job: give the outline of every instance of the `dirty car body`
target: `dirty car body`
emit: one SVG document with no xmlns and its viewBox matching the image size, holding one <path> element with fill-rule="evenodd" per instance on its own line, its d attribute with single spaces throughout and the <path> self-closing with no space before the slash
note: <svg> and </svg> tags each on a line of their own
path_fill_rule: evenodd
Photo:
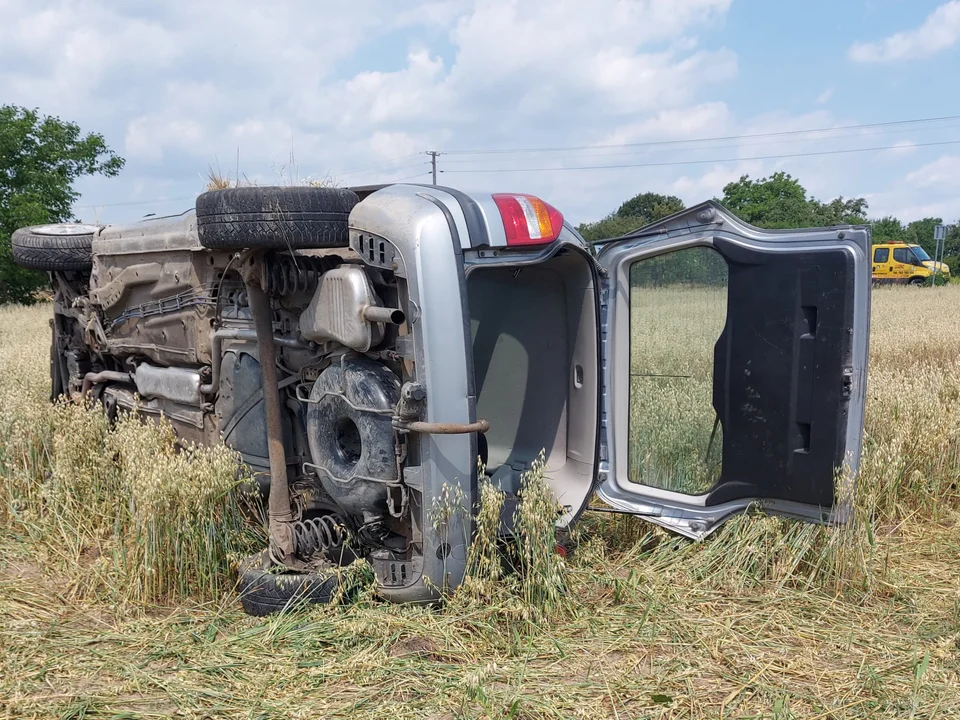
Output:
<svg viewBox="0 0 960 720">
<path fill-rule="evenodd" d="M 343 233 L 282 236 L 311 225 L 284 225 L 284 207 L 244 212 L 193 213 L 95 229 L 89 269 L 51 268 L 56 300 L 52 368 L 55 395 L 94 396 L 112 414 L 124 409 L 167 419 L 185 441 L 233 446 L 267 495 L 279 479 L 290 491 L 281 513 L 299 563 L 346 543 L 373 566 L 381 595 L 393 601 L 432 601 L 464 575 L 481 473 L 506 493 L 504 529 L 521 490 L 521 478 L 541 452 L 559 505 L 557 529 L 569 529 L 596 495 L 612 510 L 638 515 L 691 538 L 702 538 L 748 506 L 817 522 L 842 520 L 851 498 L 862 433 L 869 319 L 870 230 L 852 226 L 775 232 L 749 227 L 714 203 L 703 204 L 591 249 L 555 209 L 528 195 L 466 194 L 449 188 L 400 184 L 338 192 Z M 627 468 L 631 405 L 631 358 L 644 349 L 631 346 L 631 267 L 689 248 L 707 248 L 722 258 L 729 278 L 724 326 L 712 350 L 714 432 L 722 427 L 717 476 L 703 492 L 685 493 L 636 481 Z M 300 194 L 329 192 L 306 188 L 273 197 L 297 211 Z M 258 319 L 255 299 L 262 289 L 267 315 Z"/>
</svg>

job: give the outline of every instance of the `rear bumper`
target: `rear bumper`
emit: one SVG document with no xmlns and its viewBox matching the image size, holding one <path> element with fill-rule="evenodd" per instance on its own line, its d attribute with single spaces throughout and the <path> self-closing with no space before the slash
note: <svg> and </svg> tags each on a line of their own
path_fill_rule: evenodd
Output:
<svg viewBox="0 0 960 720">
<path fill-rule="evenodd" d="M 375 192 L 355 207 L 350 218 L 351 245 L 359 252 L 375 243 L 377 253 L 359 253 L 366 259 L 392 258 L 392 270 L 407 283 L 406 313 L 412 335 L 403 348 L 403 357 L 412 363 L 412 379 L 426 389 L 426 409 L 419 421 L 464 425 L 477 422 L 469 322 L 465 304 L 466 295 L 460 232 L 463 221 L 456 199 L 439 189 L 397 185 Z M 413 532 L 411 557 L 404 561 L 375 562 L 379 593 L 387 600 L 398 602 L 431 602 L 461 584 L 473 531 L 473 514 L 477 499 L 477 434 L 446 434 L 413 431 L 408 434 L 408 454 L 403 480 L 409 492 Z"/>
</svg>

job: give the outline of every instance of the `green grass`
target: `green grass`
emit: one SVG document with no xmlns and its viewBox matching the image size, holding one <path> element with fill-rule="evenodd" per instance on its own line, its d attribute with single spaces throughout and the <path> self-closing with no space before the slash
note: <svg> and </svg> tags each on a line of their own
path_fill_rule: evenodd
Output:
<svg viewBox="0 0 960 720">
<path fill-rule="evenodd" d="M 349 604 L 298 611 L 265 620 L 243 616 L 230 589 L 230 557 L 257 540 L 212 530 L 235 522 L 238 511 L 219 490 L 227 484 L 216 449 L 182 459 L 164 451 L 163 432 L 135 425 L 111 432 L 76 409 L 52 409 L 46 401 L 47 308 L 0 308 L 0 715 L 12 718 L 508 718 L 952 718 L 960 714 L 960 311 L 960 286 L 925 292 L 910 288 L 875 291 L 866 446 L 854 525 L 830 529 L 759 516 L 739 516 L 702 544 L 678 539 L 633 518 L 588 514 L 581 525 L 579 551 L 565 563 L 543 550 L 550 499 L 534 490 L 526 518 L 527 542 L 513 559 L 525 572 L 507 574 L 492 542 L 476 544 L 470 581 L 441 609 L 388 605 L 363 588 Z M 187 482 L 172 499 L 155 497 L 151 490 L 179 478 Z M 481 539 L 491 537 L 491 515 L 478 521 Z M 154 501 L 168 502 L 161 518 L 152 513 Z M 148 583 L 151 568 L 165 579 Z"/>
</svg>

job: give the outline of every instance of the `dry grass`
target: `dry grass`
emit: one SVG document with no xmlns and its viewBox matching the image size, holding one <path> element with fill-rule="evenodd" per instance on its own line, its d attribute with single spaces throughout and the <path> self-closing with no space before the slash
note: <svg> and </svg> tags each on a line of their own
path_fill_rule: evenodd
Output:
<svg viewBox="0 0 960 720">
<path fill-rule="evenodd" d="M 673 286 L 666 288 L 634 288 L 631 293 L 631 349 L 630 410 L 628 459 L 630 481 L 691 494 L 707 492 L 719 477 L 722 440 L 720 429 L 714 434 L 713 381 L 714 348 L 725 324 L 726 287 Z"/>
<path fill-rule="evenodd" d="M 277 179 L 267 184 L 272 184 L 291 187 L 300 186 L 319 188 L 334 188 L 339 186 L 329 175 L 309 176 L 302 176 L 295 157 L 292 152 L 288 163 L 280 164 L 271 164 L 270 169 L 277 175 Z M 258 184 L 239 171 L 239 157 L 235 176 L 231 178 L 222 171 L 218 163 L 216 168 L 210 165 L 206 177 L 201 176 L 205 183 L 204 191 L 214 191 L 240 187 L 254 186 Z"/>
<path fill-rule="evenodd" d="M 83 523 L 60 512 L 60 525 L 12 516 L 18 508 L 39 508 L 57 517 L 48 503 L 3 495 L 0 547 L 0 715 L 13 718 L 177 717 L 194 718 L 681 718 L 952 718 L 960 714 L 960 551 L 957 446 L 960 420 L 960 286 L 935 290 L 893 289 L 875 292 L 867 446 L 855 525 L 831 530 L 766 517 L 740 516 L 703 544 L 677 540 L 635 519 L 590 515 L 582 525 L 580 551 L 566 563 L 546 562 L 528 545 L 528 573 L 507 577 L 490 545 L 479 545 L 471 559 L 474 579 L 442 610 L 380 604 L 368 591 L 347 606 L 319 607 L 266 620 L 244 617 L 231 594 L 169 588 L 148 602 L 144 593 L 76 593 L 89 573 L 82 547 L 58 557 L 55 535 L 42 529 Z M 5 487 L 43 487 L 68 473 L 117 479 L 132 471 L 120 452 L 105 471 L 94 453 L 66 453 L 84 462 L 50 464 L 59 444 L 96 447 L 105 430 L 83 426 L 71 431 L 46 403 L 46 308 L 0 310 L 0 466 Z M 136 524 L 128 518 L 118 536 L 136 544 Z M 120 565 L 107 584 L 140 574 Z M 530 538 L 543 531 L 535 512 L 528 517 Z M 148 460 L 162 466 L 175 460 L 157 451 Z M 171 548 L 159 548 L 156 562 L 168 562 Z M 540 496 L 542 516 L 549 512 L 549 499 Z M 109 550 L 120 540 L 100 539 Z"/>
</svg>

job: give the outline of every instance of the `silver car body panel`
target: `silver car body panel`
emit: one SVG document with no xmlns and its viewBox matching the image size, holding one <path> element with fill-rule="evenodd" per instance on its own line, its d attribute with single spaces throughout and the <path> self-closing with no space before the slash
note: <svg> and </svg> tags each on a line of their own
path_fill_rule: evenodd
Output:
<svg viewBox="0 0 960 720">
<path fill-rule="evenodd" d="M 426 389 L 426 422 L 472 424 L 476 416 L 469 324 L 464 320 L 462 243 L 468 228 L 458 200 L 443 190 L 398 184 L 380 190 L 360 202 L 350 215 L 351 246 L 366 258 L 370 257 L 360 249 L 382 242 L 392 255 L 396 274 L 406 280 L 409 294 L 408 306 L 403 309 L 411 323 L 413 356 L 417 381 Z M 409 581 L 405 586 L 380 588 L 386 598 L 398 601 L 430 601 L 438 598 L 443 586 L 456 587 L 463 577 L 472 529 L 472 513 L 476 498 L 476 441 L 473 435 L 423 434 L 420 439 L 420 465 L 405 472 L 406 484 L 421 487 L 424 506 L 422 513 L 429 526 L 423 528 L 423 566 L 420 572 L 408 573 Z"/>
</svg>

